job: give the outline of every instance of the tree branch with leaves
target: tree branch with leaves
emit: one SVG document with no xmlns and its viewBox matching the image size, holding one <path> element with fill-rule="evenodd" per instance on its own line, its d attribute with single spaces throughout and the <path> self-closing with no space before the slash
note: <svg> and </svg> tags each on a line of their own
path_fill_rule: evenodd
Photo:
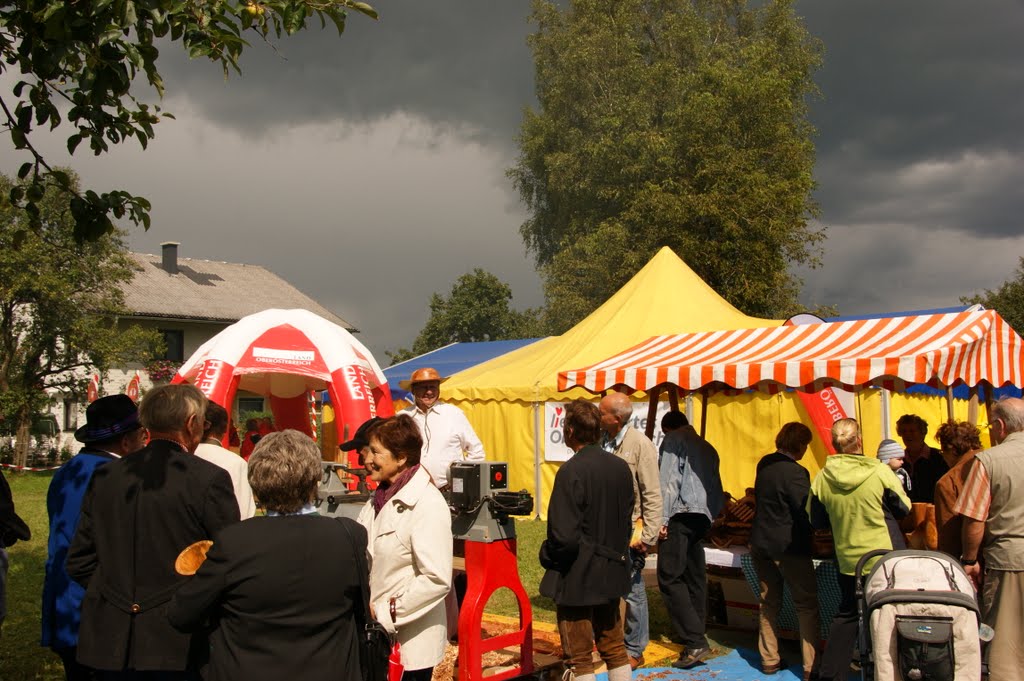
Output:
<svg viewBox="0 0 1024 681">
<path fill-rule="evenodd" d="M 87 373 L 150 358 L 159 350 L 163 340 L 154 332 L 119 323 L 126 311 L 121 286 L 134 276 L 134 265 L 128 254 L 120 231 L 109 232 L 83 244 L 74 238 L 67 193 L 50 186 L 36 203 L 39 210 L 40 228 L 26 231 L 20 228 L 21 212 L 7 198 L 15 186 L 24 189 L 29 180 L 14 182 L 0 174 L 0 416 L 17 424 L 16 464 L 24 465 L 32 417 L 46 407 L 54 394 L 83 395 Z M 77 176 L 64 169 L 71 191 L 78 191 Z"/>
</svg>

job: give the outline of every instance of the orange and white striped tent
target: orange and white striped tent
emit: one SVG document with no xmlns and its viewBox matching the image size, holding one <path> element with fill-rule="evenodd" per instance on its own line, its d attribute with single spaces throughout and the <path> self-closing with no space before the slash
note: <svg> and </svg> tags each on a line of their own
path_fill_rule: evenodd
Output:
<svg viewBox="0 0 1024 681">
<path fill-rule="evenodd" d="M 673 384 L 689 392 L 708 387 L 738 390 L 754 389 L 774 393 L 786 388 L 814 391 L 827 387 L 840 387 L 850 390 L 872 386 L 898 390 L 909 384 L 928 384 L 934 387 L 950 387 L 963 383 L 973 387 L 984 381 L 996 387 L 1011 384 L 1021 388 L 1024 372 L 1024 341 L 994 310 L 984 310 L 942 314 L 893 317 L 817 324 L 744 329 L 655 336 L 627 350 L 588 367 L 558 372 L 559 390 L 581 387 L 596 393 L 617 387 L 646 391 L 663 384 Z"/>
</svg>

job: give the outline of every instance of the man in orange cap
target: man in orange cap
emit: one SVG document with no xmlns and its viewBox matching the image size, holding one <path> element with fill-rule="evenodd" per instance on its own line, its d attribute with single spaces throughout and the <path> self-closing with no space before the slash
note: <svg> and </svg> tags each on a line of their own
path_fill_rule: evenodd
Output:
<svg viewBox="0 0 1024 681">
<path fill-rule="evenodd" d="M 440 385 L 445 379 L 433 367 L 414 370 L 409 381 L 400 381 L 400 387 L 411 391 L 414 397 L 414 405 L 402 412 L 412 417 L 419 427 L 423 440 L 420 463 L 429 473 L 435 485 L 445 492 L 449 486 L 448 473 L 452 462 L 462 460 L 483 461 L 485 457 L 482 444 L 465 415 L 458 407 L 440 402 Z M 464 593 L 465 578 L 463 571 L 454 571 L 452 589 L 446 598 L 446 610 L 449 639 L 455 641 L 457 637 L 459 600 L 457 593 Z"/>
<path fill-rule="evenodd" d="M 421 463 L 430 474 L 436 486 L 444 490 L 448 485 L 448 471 L 452 462 L 462 460 L 481 461 L 485 459 L 483 445 L 462 411 L 458 407 L 440 402 L 440 385 L 446 378 L 441 377 L 433 367 L 414 370 L 409 381 L 400 382 L 401 387 L 411 391 L 414 397 L 414 406 L 403 411 L 415 420 L 420 429 L 423 440 Z"/>
</svg>

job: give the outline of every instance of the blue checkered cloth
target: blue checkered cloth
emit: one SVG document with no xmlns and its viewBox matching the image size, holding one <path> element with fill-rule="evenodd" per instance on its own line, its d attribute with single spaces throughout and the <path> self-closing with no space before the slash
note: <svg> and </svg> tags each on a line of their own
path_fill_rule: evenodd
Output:
<svg viewBox="0 0 1024 681">
<path fill-rule="evenodd" d="M 815 570 L 820 608 L 821 637 L 827 638 L 832 620 L 838 610 L 841 596 L 837 578 L 837 569 L 835 561 L 814 559 Z M 798 633 L 798 622 L 788 584 L 786 584 L 783 603 L 778 619 L 780 630 Z M 759 599 L 759 580 L 750 554 L 743 554 L 741 558 L 741 566 L 745 578 L 755 597 Z"/>
</svg>

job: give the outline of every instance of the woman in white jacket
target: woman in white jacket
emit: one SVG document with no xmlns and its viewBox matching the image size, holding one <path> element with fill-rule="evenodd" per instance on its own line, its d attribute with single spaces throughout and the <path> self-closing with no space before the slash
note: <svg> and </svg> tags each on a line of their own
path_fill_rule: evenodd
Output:
<svg viewBox="0 0 1024 681">
<path fill-rule="evenodd" d="M 405 669 L 403 681 L 429 681 L 434 666 L 443 659 L 447 638 L 447 630 L 444 600 L 451 586 L 453 544 L 450 512 L 444 498 L 433 484 L 427 471 L 419 465 L 423 439 L 412 417 L 400 415 L 377 424 L 370 434 L 370 452 L 365 463 L 371 478 L 378 483 L 377 489 L 360 514 L 359 521 L 367 529 L 370 564 L 371 607 L 377 620 L 390 631 L 397 633 Z"/>
</svg>

